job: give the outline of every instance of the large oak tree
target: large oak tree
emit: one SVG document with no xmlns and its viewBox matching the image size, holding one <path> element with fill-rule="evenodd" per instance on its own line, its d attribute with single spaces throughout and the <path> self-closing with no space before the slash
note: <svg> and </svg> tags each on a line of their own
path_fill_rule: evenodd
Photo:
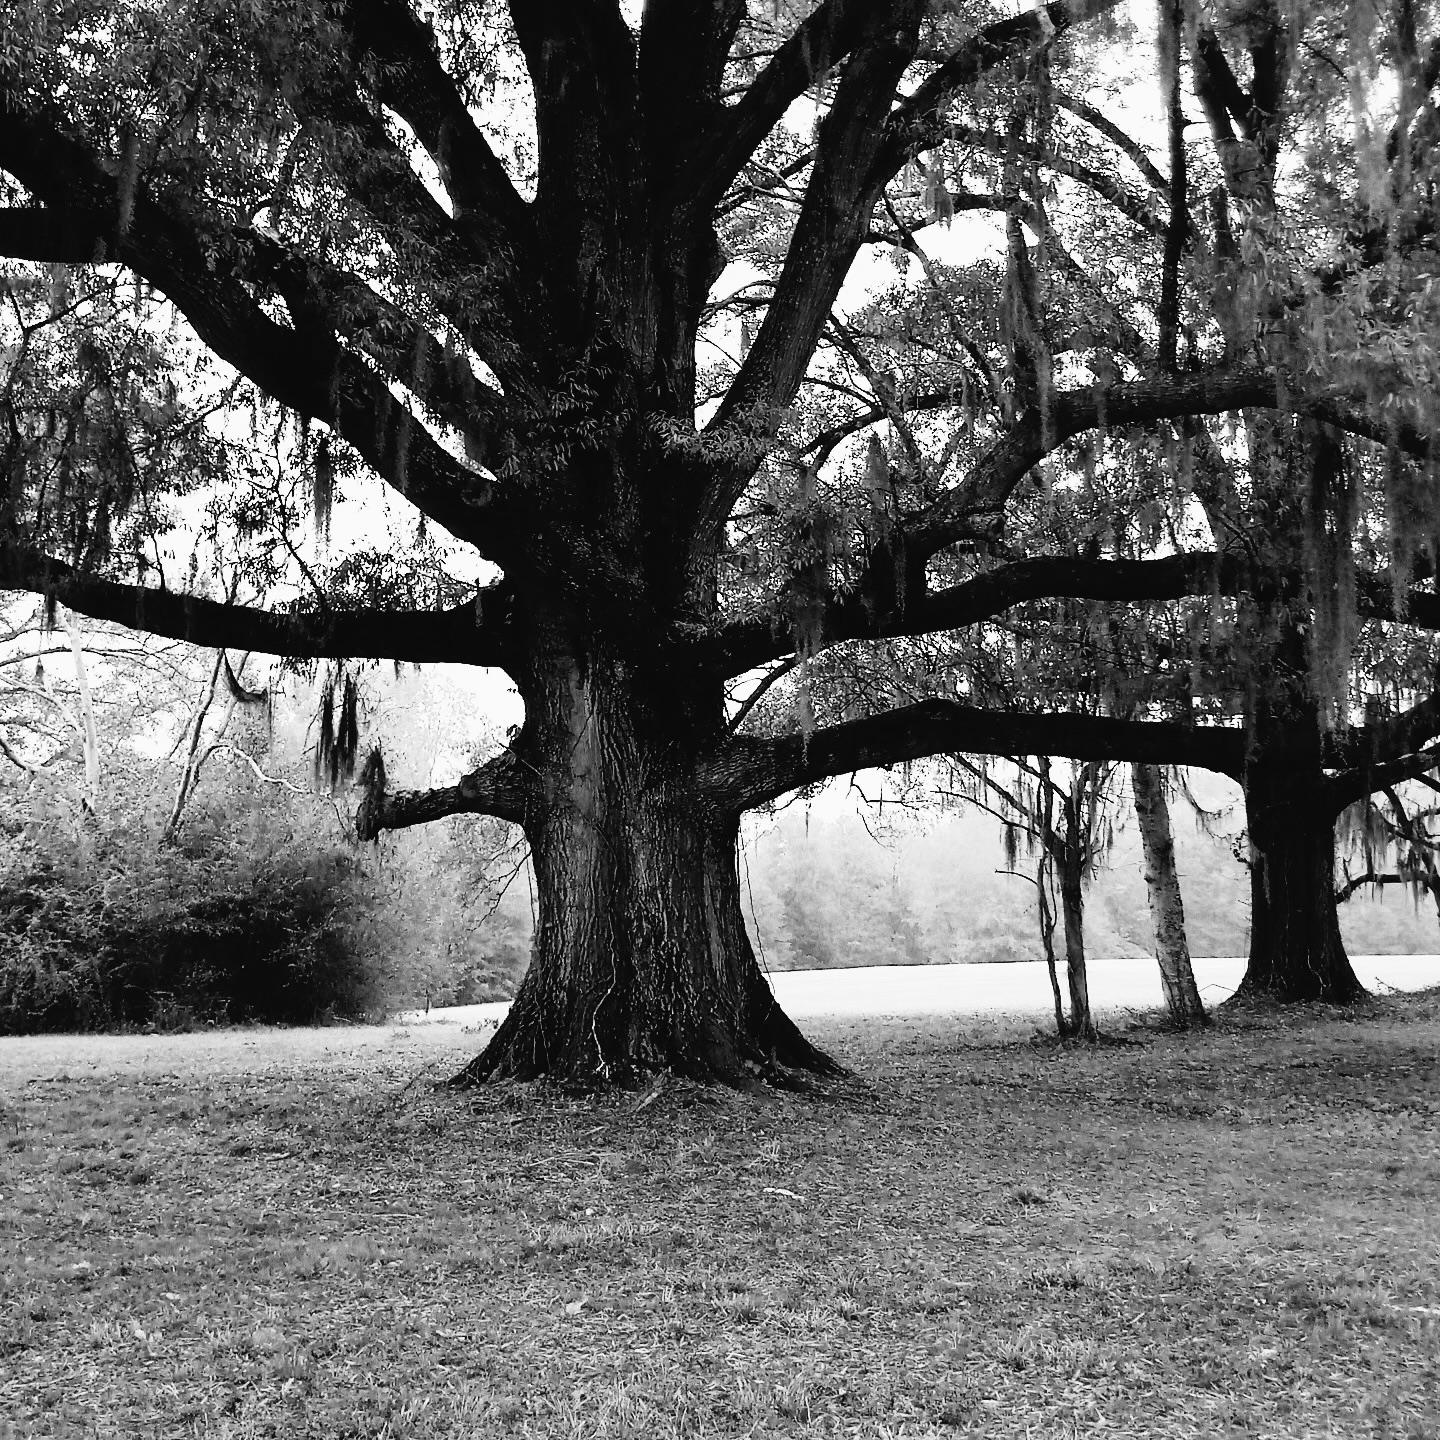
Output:
<svg viewBox="0 0 1440 1440">
<path fill-rule="evenodd" d="M 366 836 L 462 812 L 493 814 L 525 828 L 540 893 L 534 959 L 506 1023 L 469 1073 L 622 1081 L 659 1066 L 728 1079 L 829 1068 L 777 1007 L 746 938 L 735 860 L 743 811 L 833 773 L 960 749 L 1197 765 L 1246 774 L 1246 732 L 1149 710 L 1136 719 L 979 706 L 960 691 L 785 734 L 744 733 L 727 716 L 727 684 L 837 642 L 955 630 L 1048 595 L 1122 603 L 1254 589 L 1256 572 L 1213 550 L 1139 557 L 1006 551 L 1000 536 L 1041 461 L 1086 434 L 1248 409 L 1301 414 L 1424 452 L 1407 417 L 1376 420 L 1334 374 L 1305 378 L 1260 346 L 1175 361 L 1177 267 L 1195 241 L 1179 181 L 1133 195 L 1090 165 L 1048 150 L 1049 67 L 1111 0 L 1063 0 L 1005 18 L 905 0 L 824 0 L 819 5 L 651 0 L 633 14 L 611 0 L 494 5 L 447 0 L 424 17 L 404 0 L 135 3 L 19 4 L 0 47 L 0 166 L 14 190 L 0 217 L 0 254 L 34 264 L 132 273 L 178 308 L 198 342 L 306 428 L 291 452 L 325 490 L 337 456 L 380 480 L 500 574 L 494 582 L 419 608 L 338 588 L 311 605 L 244 606 L 126 572 L 122 556 L 64 551 L 35 516 L 31 461 L 65 439 L 12 421 L 0 585 L 42 591 L 83 612 L 199 642 L 298 657 L 379 657 L 503 667 L 523 696 L 527 718 L 509 746 L 451 787 L 415 793 L 388 789 L 378 755 L 367 766 L 358 826 Z M 1005 217 L 1001 283 L 975 291 L 989 328 L 962 351 L 993 395 L 977 429 L 961 382 L 931 408 L 967 439 L 906 499 L 887 461 L 868 465 L 870 521 L 846 532 L 823 503 L 824 460 L 876 425 L 905 447 L 907 398 L 846 334 L 835 307 L 865 247 L 914 240 L 898 213 L 923 187 L 933 210 L 994 209 Z M 1056 360 L 1033 270 L 1046 242 L 1041 169 L 1090 188 L 1165 247 L 1158 345 L 1133 330 L 1091 344 L 1069 376 Z M 698 371 L 697 346 L 716 335 L 727 243 L 755 264 L 736 363 Z M 1002 159 L 996 195 L 952 196 L 934 156 L 954 148 Z M 866 376 L 860 405 L 801 436 L 815 386 L 841 393 L 833 358 L 843 350 Z M 787 539 L 763 586 L 750 585 L 753 515 L 781 523 Z M 1374 755 L 1375 728 L 1343 738 L 1353 770 Z M 514 130 L 494 96 L 508 83 L 526 120 Z M 999 93 L 1008 118 L 987 126 L 978 119 Z"/>
</svg>

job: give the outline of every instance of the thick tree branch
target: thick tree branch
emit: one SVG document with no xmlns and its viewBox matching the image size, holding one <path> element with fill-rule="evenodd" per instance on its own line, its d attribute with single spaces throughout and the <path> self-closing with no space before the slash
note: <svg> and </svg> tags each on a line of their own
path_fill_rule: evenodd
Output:
<svg viewBox="0 0 1440 1440">
<path fill-rule="evenodd" d="M 1046 436 L 1038 408 L 1021 417 L 979 461 L 967 478 L 927 511 L 904 518 L 901 547 L 879 547 L 850 594 L 832 598 L 821 626 L 821 642 L 928 633 L 982 622 L 1023 601 L 1049 597 L 1142 602 L 1210 592 L 1238 593 L 1244 578 L 1233 558 L 1218 562 L 1209 554 L 1179 555 L 1155 561 L 1087 561 L 1048 556 L 1006 566 L 931 596 L 923 593 L 924 562 L 950 544 L 995 529 L 1013 490 L 1048 451 L 1090 428 L 1144 424 L 1163 419 L 1240 409 L 1283 406 L 1367 434 L 1369 422 L 1328 400 L 1315 400 L 1288 390 L 1269 372 L 1248 367 L 1208 374 L 1165 377 L 1129 385 L 1065 392 L 1053 398 L 1050 436 Z M 727 675 L 740 674 L 793 649 L 793 638 L 784 623 L 764 618 L 740 623 L 701 643 L 713 652 L 713 664 Z M 1415 590 L 1407 616 L 1397 616 L 1388 588 L 1378 583 L 1361 583 L 1361 610 L 1366 617 L 1440 625 L 1440 598 Z M 1428 453 L 1428 437 L 1407 430 L 1399 435 L 1400 447 L 1418 456 Z M 910 597 L 902 606 L 896 583 L 902 581 Z"/>
<path fill-rule="evenodd" d="M 1233 138 L 1233 124 L 1238 122 L 1246 139 L 1253 138 L 1250 128 L 1252 102 L 1238 82 L 1213 27 L 1202 23 L 1195 30 L 1193 49 L 1196 94 L 1206 112 L 1216 139 Z"/>
<path fill-rule="evenodd" d="M 460 814 L 484 814 L 523 824 L 537 797 L 534 777 L 508 749 L 465 776 L 455 785 L 425 790 L 385 791 L 382 769 L 379 786 L 372 785 L 362 799 L 354 819 L 360 840 L 376 840 L 382 831 L 403 829 Z"/>
<path fill-rule="evenodd" d="M 952 752 L 995 755 L 1042 754 L 1086 760 L 1111 760 L 1201 767 L 1239 778 L 1244 766 L 1244 736 L 1239 730 L 1068 714 L 1040 714 L 982 709 L 937 698 L 875 716 L 780 739 L 734 736 L 701 767 L 701 786 L 719 803 L 743 811 L 797 788 L 834 775 Z"/>
<path fill-rule="evenodd" d="M 339 83 L 321 92 L 298 91 L 292 103 L 301 121 L 332 129 L 343 152 L 333 168 L 338 183 L 377 223 L 395 252 L 409 252 L 412 267 L 417 247 L 429 252 L 426 280 L 443 275 L 449 283 L 428 284 L 430 298 L 515 397 L 532 394 L 535 376 L 532 362 L 534 330 L 546 320 L 527 270 L 510 250 L 488 244 L 485 235 L 452 220 L 421 182 L 406 156 L 388 135 L 384 123 L 352 88 Z"/>
<path fill-rule="evenodd" d="M 1393 582 L 1388 574 L 1358 574 L 1356 578 L 1357 612 L 1360 618 L 1414 626 L 1429 630 L 1440 630 L 1440 596 L 1433 592 L 1411 588 L 1404 595 L 1401 608 L 1397 608 Z"/>
<path fill-rule="evenodd" d="M 551 273 L 546 276 L 546 289 L 565 298 L 566 305 L 584 305 L 597 257 L 615 253 L 620 238 L 616 230 L 620 198 L 634 181 L 630 150 L 635 137 L 637 47 L 615 0 L 510 0 L 510 14 L 535 94 L 540 180 L 533 211 Z M 562 329 L 571 316 L 551 316 Z"/>
<path fill-rule="evenodd" d="M 1057 0 L 1047 7 L 991 26 L 967 42 L 906 100 L 892 110 L 897 84 L 915 54 L 918 32 L 916 6 L 900 3 L 856 41 L 832 105 L 823 120 L 815 163 L 775 295 L 761 330 L 706 432 L 730 459 L 712 467 L 698 504 L 692 570 L 704 571 L 730 511 L 759 464 L 759 456 L 799 385 L 839 288 L 869 227 L 869 215 L 887 180 L 911 157 L 935 143 L 946 98 L 955 88 L 979 78 L 988 68 L 1025 49 L 1048 43 L 1060 30 L 1111 7 L 1118 0 Z"/>
<path fill-rule="evenodd" d="M 1351 768 L 1368 774 L 1396 761 L 1396 757 L 1412 756 L 1420 752 L 1440 734 L 1440 691 L 1429 695 L 1407 710 L 1389 718 L 1354 727 L 1327 737 L 1324 760 L 1327 767 Z M 1389 781 L 1382 781 L 1360 792 L 1366 795 Z M 1434 767 L 1426 764 L 1422 769 L 1427 770 Z"/>
<path fill-rule="evenodd" d="M 1162 370 L 1173 371 L 1178 368 L 1178 341 L 1180 326 L 1180 269 L 1190 228 L 1187 195 L 1187 161 L 1184 134 L 1183 96 L 1181 82 L 1181 52 L 1183 44 L 1184 0 L 1164 0 L 1160 8 L 1162 87 L 1165 93 L 1170 171 L 1170 211 L 1165 233 L 1159 311 L 1158 357 Z"/>
<path fill-rule="evenodd" d="M 724 114 L 721 98 L 725 67 L 734 39 L 748 9 L 743 0 L 649 0 L 642 12 L 637 75 L 647 139 L 660 176 L 672 176 L 681 165 L 689 165 L 699 137 L 706 137 Z"/>
<path fill-rule="evenodd" d="M 369 358 L 433 409 L 437 416 L 471 438 L 475 459 L 494 468 L 501 457 L 506 404 L 503 395 L 477 379 L 464 355 L 448 355 L 430 332 L 359 277 L 336 266 L 294 252 L 272 237 L 254 230 L 237 234 L 233 253 L 238 273 L 248 281 L 280 293 L 296 320 L 316 316 L 340 338 L 354 340 Z M 106 216 L 96 212 L 57 212 L 43 206 L 0 208 L 0 255 L 41 263 L 89 264 L 120 259 Z"/>
<path fill-rule="evenodd" d="M 916 555 L 926 558 L 972 529 L 978 519 L 1000 516 L 1012 491 L 1046 453 L 1086 430 L 1111 426 L 1127 426 L 1187 415 L 1272 405 L 1277 395 L 1276 379 L 1256 366 L 1242 369 L 1057 393 L 1053 398 L 1048 429 L 1038 407 L 1021 416 L 979 461 L 964 481 L 907 526 L 907 545 Z"/>
<path fill-rule="evenodd" d="M 1238 83 L 1213 28 L 1207 25 L 1199 25 L 1191 32 L 1191 54 L 1194 92 L 1204 110 L 1230 195 L 1237 197 L 1250 197 L 1269 187 L 1262 171 L 1251 131 L 1251 102 Z M 1236 135 L 1235 121 L 1241 125 L 1241 136 Z"/>
<path fill-rule="evenodd" d="M 1308 415 L 1364 437 L 1393 444 L 1405 452 L 1423 458 L 1430 454 L 1432 439 L 1410 427 L 1379 429 L 1370 418 L 1327 396 L 1311 396 L 1284 383 L 1278 375 L 1258 367 L 1249 366 L 1055 394 L 1048 418 L 1035 407 L 1020 417 L 977 463 L 967 478 L 907 526 L 907 546 L 914 564 L 1000 515 L 1012 491 L 1045 455 L 1086 430 L 1149 424 L 1161 420 L 1254 408 L 1278 409 Z"/>
<path fill-rule="evenodd" d="M 1381 789 L 1411 780 L 1421 779 L 1440 768 L 1440 745 L 1398 755 L 1388 760 L 1347 770 L 1328 778 L 1326 792 L 1337 815 L 1348 806 Z M 1431 727 L 1432 735 L 1440 727 Z"/>
<path fill-rule="evenodd" d="M 44 206 L 19 206 L 0 209 L 0 255 L 35 263 L 81 265 L 106 262 L 115 259 L 113 242 L 105 233 L 115 222 L 98 213 L 77 212 L 59 213 Z"/>
<path fill-rule="evenodd" d="M 82 574 L 63 561 L 26 547 L 0 542 L 0 589 L 25 591 L 50 597 L 79 613 L 136 630 L 212 648 L 246 650 L 292 658 L 383 658 L 416 663 L 449 662 L 505 667 L 514 664 L 514 631 L 508 590 L 494 586 L 475 601 L 441 611 L 398 611 L 387 609 L 337 609 L 289 613 L 230 604 L 186 594 Z"/>
<path fill-rule="evenodd" d="M 1426 883 L 1426 878 L 1421 874 L 1380 873 L 1372 869 L 1359 875 L 1348 878 L 1345 884 L 1334 891 L 1336 905 L 1346 903 L 1356 892 L 1365 887 L 1382 887 L 1388 885 L 1405 885 L 1413 888 L 1417 885 Z"/>
<path fill-rule="evenodd" d="M 727 516 L 756 468 L 761 446 L 777 431 L 780 415 L 799 388 L 834 301 L 869 226 L 870 215 L 882 187 L 868 181 L 880 126 L 916 47 L 921 5 L 906 0 L 877 34 L 873 29 L 849 60 L 832 105 L 821 126 L 817 156 L 781 274 L 763 324 L 705 435 L 736 458 L 713 469 L 698 500 L 694 531 L 697 559 L 717 549 Z"/>
<path fill-rule="evenodd" d="M 361 55 L 375 62 L 379 100 L 401 116 L 433 159 L 455 207 L 457 222 L 506 256 L 511 266 L 525 262 L 531 235 L 528 207 L 473 119 L 455 83 L 442 66 L 432 30 L 412 12 L 405 0 L 349 0 L 343 19 Z"/>
<path fill-rule="evenodd" d="M 1243 568 L 1236 560 L 1205 552 L 1145 560 L 1090 560 L 1061 556 L 1041 557 L 1004 564 L 934 593 L 917 595 L 901 608 L 892 597 L 860 591 L 831 598 L 821 628 L 819 644 L 956 630 L 997 618 L 1016 605 L 1042 599 L 1072 599 L 1114 603 L 1148 603 L 1193 596 L 1237 593 L 1245 581 Z M 741 674 L 793 650 L 794 640 L 790 630 L 761 619 L 736 623 L 703 643 L 707 661 L 727 675 Z"/>
<path fill-rule="evenodd" d="M 427 516 L 502 565 L 510 552 L 498 485 L 450 456 L 391 394 L 381 377 L 342 347 L 322 316 L 298 315 L 292 331 L 272 319 L 247 288 L 243 246 L 235 236 L 202 234 L 168 213 L 138 184 L 122 227 L 119 183 L 83 145 L 33 116 L 11 112 L 0 130 L 0 163 L 50 206 L 50 233 L 72 245 L 85 222 L 109 216 L 107 225 L 93 235 L 92 256 L 123 263 L 164 292 L 182 311 L 204 343 L 273 398 L 302 415 L 330 423 L 385 481 L 400 491 Z M 26 213 L 18 227 L 21 239 L 34 240 L 41 228 Z"/>
<path fill-rule="evenodd" d="M 384 373 L 407 388 L 439 418 L 466 437 L 469 457 L 493 470 L 503 463 L 511 444 L 509 408 L 504 396 L 477 378 L 464 354 L 448 353 L 428 329 L 353 273 L 292 251 L 270 236 L 251 230 L 236 239 L 237 262 L 244 276 L 282 296 L 298 327 L 309 321 L 358 346 Z"/>
<path fill-rule="evenodd" d="M 1342 430 L 1419 459 L 1430 459 L 1440 455 L 1440 437 L 1428 435 L 1411 424 L 1378 418 L 1366 412 L 1367 397 L 1360 395 L 1313 398 L 1297 398 L 1287 407 Z"/>
<path fill-rule="evenodd" d="M 886 120 L 884 139 L 874 159 L 873 180 L 882 186 L 910 160 L 940 142 L 946 123 L 946 104 L 954 93 L 977 83 L 988 70 L 1024 52 L 1047 46 L 1061 33 L 1114 7 L 1119 0 L 1053 0 L 1049 4 L 994 23 L 962 43 Z"/>
<path fill-rule="evenodd" d="M 736 104 L 717 115 L 683 174 L 678 201 L 698 214 L 713 210 L 765 137 L 774 129 L 794 99 L 874 33 L 874 28 L 892 13 L 899 24 L 906 7 L 891 0 L 824 0 L 790 36 Z"/>
</svg>

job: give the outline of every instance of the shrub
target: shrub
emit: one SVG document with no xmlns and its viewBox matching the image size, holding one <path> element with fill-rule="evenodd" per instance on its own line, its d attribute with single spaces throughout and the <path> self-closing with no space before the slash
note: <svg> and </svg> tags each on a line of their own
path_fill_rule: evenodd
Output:
<svg viewBox="0 0 1440 1440">
<path fill-rule="evenodd" d="M 179 846 L 159 846 L 146 816 L 132 813 L 105 826 L 92 819 L 68 826 L 38 812 L 14 835 L 9 856 L 0 865 L 0 1033 L 185 1026 L 223 1022 L 312 1023 L 333 1016 L 357 1017 L 376 1007 L 382 997 L 357 943 L 356 915 L 369 901 L 354 857 L 344 845 L 279 827 L 259 808 L 230 817 L 199 816 Z"/>
</svg>

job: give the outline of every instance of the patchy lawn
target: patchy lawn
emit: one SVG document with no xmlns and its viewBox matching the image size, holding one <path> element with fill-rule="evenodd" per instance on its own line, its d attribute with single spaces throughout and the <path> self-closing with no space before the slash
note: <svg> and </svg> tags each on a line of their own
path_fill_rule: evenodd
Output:
<svg viewBox="0 0 1440 1440">
<path fill-rule="evenodd" d="M 810 1026 L 864 1078 L 831 1097 L 714 1093 L 679 1084 L 598 1104 L 515 1090 L 435 1092 L 429 1081 L 473 1052 L 482 1037 L 457 1031 L 255 1032 L 108 1041 L 0 1042 L 0 1435 L 413 1436 L 1110 1435 L 1440 1436 L 1440 995 L 1379 1002 L 1354 1019 L 1313 1011 L 1285 1022 L 1236 1016 L 1199 1039 L 1144 1032 L 1088 1052 L 1031 1043 L 1003 1022 Z"/>
</svg>

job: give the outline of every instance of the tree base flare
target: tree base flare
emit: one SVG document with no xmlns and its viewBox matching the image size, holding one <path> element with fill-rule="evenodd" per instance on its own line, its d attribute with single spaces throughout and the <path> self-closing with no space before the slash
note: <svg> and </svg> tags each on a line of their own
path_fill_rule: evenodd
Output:
<svg viewBox="0 0 1440 1440">
<path fill-rule="evenodd" d="M 1280 1008 L 1311 1003 L 1353 1007 L 1372 999 L 1371 995 L 1358 980 L 1342 951 L 1341 964 L 1324 969 L 1264 967 L 1258 971 L 1252 956 L 1251 965 L 1237 990 L 1222 1006 L 1227 1009 L 1261 1008 Z"/>
<path fill-rule="evenodd" d="M 688 1033 L 660 1033 L 654 1026 L 616 1025 L 614 1016 L 593 1015 L 588 1026 L 552 1011 L 549 1015 L 524 988 L 486 1048 L 454 1076 L 451 1083 L 465 1088 L 503 1080 L 528 1081 L 549 1080 L 574 1093 L 592 1093 L 608 1089 L 637 1089 L 663 1074 L 746 1089 L 762 1083 L 788 1089 L 811 1089 L 815 1080 L 848 1076 L 846 1068 L 808 1041 L 771 996 L 744 1026 L 715 1019 L 687 1028 Z"/>
<path fill-rule="evenodd" d="M 1234 997 L 1284 1005 L 1316 1001 L 1333 1004 L 1352 1004 L 1368 995 L 1353 972 L 1340 931 L 1334 885 L 1335 815 L 1316 762 L 1313 771 L 1302 768 L 1262 770 L 1246 778 L 1247 825 L 1251 843 L 1251 932 L 1247 970 Z"/>
</svg>

